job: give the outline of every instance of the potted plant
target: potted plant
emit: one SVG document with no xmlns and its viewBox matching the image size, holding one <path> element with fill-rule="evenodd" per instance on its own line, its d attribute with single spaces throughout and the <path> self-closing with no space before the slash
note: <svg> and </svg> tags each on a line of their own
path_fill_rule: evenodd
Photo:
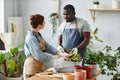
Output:
<svg viewBox="0 0 120 80">
<path fill-rule="evenodd" d="M 87 49 L 86 54 L 86 64 L 97 64 L 97 60 L 98 54 L 96 52 L 92 51 L 89 49 Z"/>
<path fill-rule="evenodd" d="M 4 69 L 4 64 L 3 66 L 4 62 L 4 57 L 5 55 L 2 50 L 0 53 L 0 78 L 1 80 L 5 80 L 5 76 Z"/>
<path fill-rule="evenodd" d="M 50 21 L 52 25 L 52 35 L 53 37 L 56 32 L 57 26 L 58 17 L 58 13 L 51 13 L 49 17 L 50 17 Z"/>
<path fill-rule="evenodd" d="M 7 71 L 5 71 L 7 79 L 8 80 L 13 80 L 13 78 L 17 78 L 16 77 L 20 79 L 18 80 L 22 80 L 23 69 L 23 65 L 26 58 L 24 53 L 22 52 L 24 51 L 19 51 L 19 47 L 14 47 L 16 48 L 11 48 L 10 51 L 5 53 L 5 58 L 4 56 L 5 62 L 5 70 Z"/>
<path fill-rule="evenodd" d="M 99 7 L 100 2 L 98 0 L 94 0 L 93 3 L 93 5 L 95 9 Z"/>
<path fill-rule="evenodd" d="M 113 49 L 109 46 L 107 46 L 100 52 L 105 55 L 103 56 L 101 61 L 99 61 L 99 64 L 98 64 L 100 68 L 101 74 L 109 76 L 110 76 L 111 74 L 112 78 L 111 80 L 119 80 L 120 78 L 120 72 L 118 71 L 118 67 L 120 64 L 120 62 L 117 60 L 120 60 L 120 47 L 119 47 L 115 50 L 111 50 Z M 112 53 L 114 54 L 111 54 Z"/>
<path fill-rule="evenodd" d="M 90 38 L 90 42 L 87 48 L 86 54 L 88 57 L 87 56 L 87 61 L 90 61 L 86 63 L 96 63 L 96 59 L 92 59 L 96 57 L 93 56 L 97 54 L 96 53 L 100 52 L 99 51 L 97 52 L 94 51 L 90 48 L 94 45 L 94 41 L 97 41 L 102 43 L 103 41 L 97 36 L 98 32 L 98 28 L 95 28 L 93 31 L 91 28 L 90 34 L 91 32 Z M 93 58 L 90 58 L 91 57 Z"/>
<path fill-rule="evenodd" d="M 98 31 L 98 28 L 93 29 L 95 30 L 91 30 L 90 41 L 90 43 L 87 48 L 86 54 L 86 58 L 85 63 L 91 65 L 93 68 L 92 74 L 95 75 L 96 75 L 97 65 L 99 61 L 100 60 L 101 60 L 101 59 L 103 55 L 100 51 L 95 51 L 90 48 L 94 45 L 94 41 L 103 42 L 97 35 Z M 98 59 L 98 58 L 99 58 L 99 59 Z"/>
<path fill-rule="evenodd" d="M 93 68 L 92 75 L 96 75 L 97 67 L 97 66 L 102 59 L 103 55 L 104 54 L 99 51 L 97 51 L 95 52 L 89 49 L 87 49 L 86 54 L 86 58 L 85 63 L 92 66 Z"/>
</svg>

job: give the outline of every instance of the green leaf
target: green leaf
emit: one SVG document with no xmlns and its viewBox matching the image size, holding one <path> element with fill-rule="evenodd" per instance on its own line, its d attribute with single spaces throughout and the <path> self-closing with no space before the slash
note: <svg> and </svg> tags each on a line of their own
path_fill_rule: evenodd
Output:
<svg viewBox="0 0 120 80">
<path fill-rule="evenodd" d="M 14 56 L 18 54 L 18 47 L 14 47 L 16 48 L 11 48 L 10 51 L 10 53 Z"/>
<path fill-rule="evenodd" d="M 98 33 L 98 29 L 97 27 L 94 31 L 94 34 L 97 34 Z"/>
<path fill-rule="evenodd" d="M 16 64 L 15 60 L 11 59 L 6 61 L 6 65 L 7 69 L 11 68 L 13 71 L 15 68 Z"/>
<path fill-rule="evenodd" d="M 6 60 L 4 58 L 5 54 L 1 52 L 0 53 L 0 64 L 4 62 L 2 61 Z"/>
</svg>

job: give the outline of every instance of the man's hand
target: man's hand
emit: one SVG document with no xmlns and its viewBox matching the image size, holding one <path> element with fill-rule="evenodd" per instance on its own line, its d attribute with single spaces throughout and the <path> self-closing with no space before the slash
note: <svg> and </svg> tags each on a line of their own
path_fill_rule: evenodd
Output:
<svg viewBox="0 0 120 80">
<path fill-rule="evenodd" d="M 66 49 L 64 50 L 66 53 L 70 53 L 71 49 Z"/>
<path fill-rule="evenodd" d="M 73 52 L 78 53 L 78 49 L 76 47 L 72 49 L 76 50 Z"/>
<path fill-rule="evenodd" d="M 64 50 L 66 53 L 70 53 L 72 49 L 66 49 Z M 76 53 L 78 53 L 78 49 L 75 47 L 76 48 L 72 48 L 74 49 Z"/>
</svg>

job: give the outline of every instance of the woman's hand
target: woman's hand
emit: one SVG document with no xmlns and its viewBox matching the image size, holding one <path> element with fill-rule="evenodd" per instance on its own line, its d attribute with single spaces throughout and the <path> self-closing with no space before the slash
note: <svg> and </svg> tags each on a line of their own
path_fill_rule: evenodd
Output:
<svg viewBox="0 0 120 80">
<path fill-rule="evenodd" d="M 69 54 L 65 52 L 58 51 L 57 54 L 58 55 L 62 57 L 67 57 Z"/>
<path fill-rule="evenodd" d="M 57 49 L 58 51 L 65 52 L 62 46 L 58 46 Z"/>
</svg>

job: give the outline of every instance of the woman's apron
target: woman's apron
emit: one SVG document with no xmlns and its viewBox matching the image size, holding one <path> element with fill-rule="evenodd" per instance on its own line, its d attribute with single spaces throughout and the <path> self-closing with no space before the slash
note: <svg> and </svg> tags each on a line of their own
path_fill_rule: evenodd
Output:
<svg viewBox="0 0 120 80">
<path fill-rule="evenodd" d="M 64 28 L 62 38 L 62 47 L 65 49 L 72 49 L 79 45 L 83 40 L 83 39 L 82 35 L 78 29 L 77 20 L 76 18 L 75 20 L 75 24 L 76 28 L 69 28 L 71 29 L 67 28 Z M 86 48 L 81 48 L 83 49 L 79 49 L 78 51 L 83 58 L 86 51 Z M 84 58 L 82 64 L 84 65 Z M 63 27 L 66 27 L 66 23 L 65 26 Z"/>
<path fill-rule="evenodd" d="M 36 73 L 43 72 L 45 69 L 45 64 L 42 62 L 35 60 L 33 56 L 31 55 L 28 57 L 27 58 L 24 64 L 23 74 L 24 80 L 26 80 L 26 78 L 28 78 L 36 74 Z M 37 39 L 39 43 L 40 47 L 42 50 L 42 51 L 46 51 L 45 50 L 44 40 L 42 39 L 38 40 L 40 39 L 35 35 L 35 36 Z"/>
<path fill-rule="evenodd" d="M 44 70 L 44 63 L 36 60 L 30 55 L 26 60 L 24 64 L 23 74 L 24 78 L 24 80 L 26 80 L 26 78 L 28 78 L 36 74 L 37 73 L 45 71 Z"/>
</svg>

